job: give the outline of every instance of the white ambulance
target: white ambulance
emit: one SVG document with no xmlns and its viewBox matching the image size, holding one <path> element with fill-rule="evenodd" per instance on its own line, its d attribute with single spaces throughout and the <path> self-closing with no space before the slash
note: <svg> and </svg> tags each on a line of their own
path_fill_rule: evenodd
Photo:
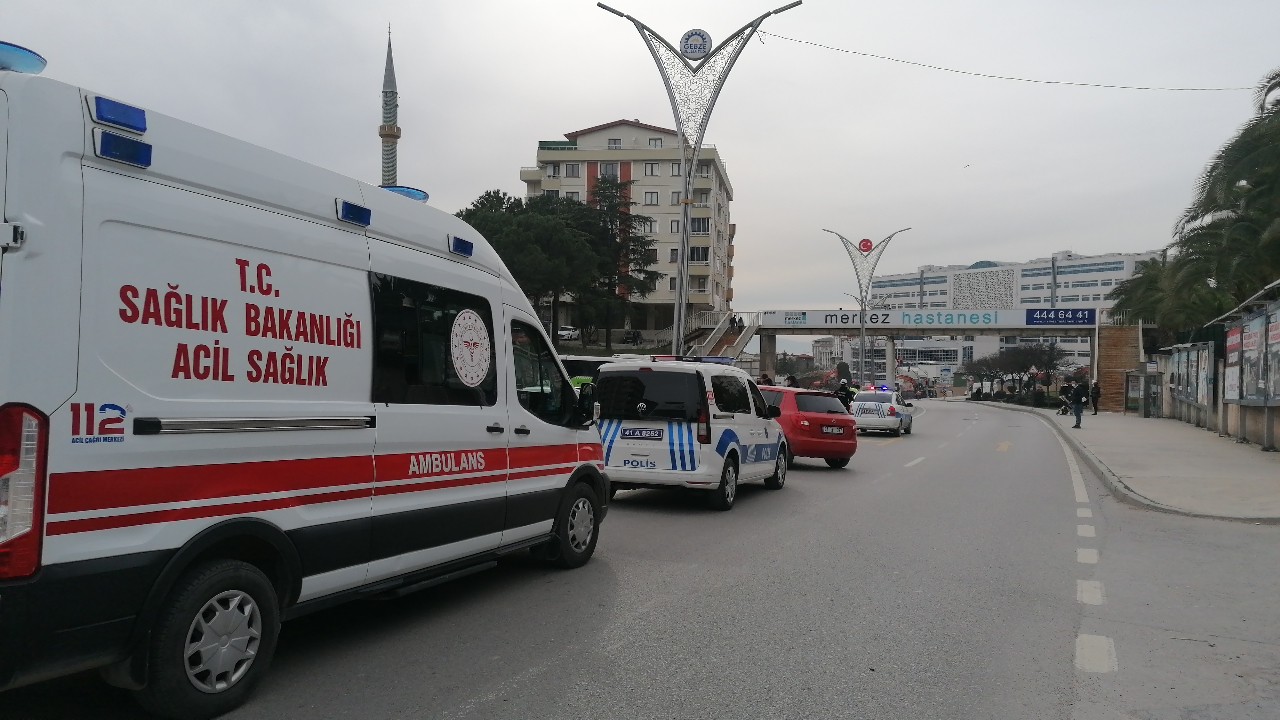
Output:
<svg viewBox="0 0 1280 720">
<path fill-rule="evenodd" d="M 610 493 L 589 393 L 578 399 L 529 303 L 492 247 L 463 221 L 411 199 L 126 103 L 32 74 L 0 70 L 0 583 L 0 690 L 97 666 L 111 683 L 132 689 L 152 713 L 179 718 L 213 717 L 241 703 L 271 661 L 281 621 L 352 598 L 401 593 L 491 567 L 500 556 L 526 548 L 561 566 L 578 567 L 592 556 Z"/>
</svg>

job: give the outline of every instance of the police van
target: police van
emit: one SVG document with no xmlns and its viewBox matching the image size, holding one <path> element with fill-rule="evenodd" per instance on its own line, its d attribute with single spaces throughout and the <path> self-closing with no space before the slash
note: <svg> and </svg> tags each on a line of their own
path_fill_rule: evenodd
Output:
<svg viewBox="0 0 1280 720">
<path fill-rule="evenodd" d="M 578 399 L 532 308 L 493 248 L 462 220 L 417 201 L 87 90 L 21 72 L 0 72 L 0 586 L 0 690 L 94 667 L 160 716 L 213 717 L 241 703 L 272 660 L 281 621 L 352 598 L 403 593 L 493 566 L 500 556 L 525 548 L 562 567 L 579 567 L 593 555 L 609 495 L 590 392 Z"/>
<path fill-rule="evenodd" d="M 680 358 L 669 361 L 621 361 L 601 366 L 596 386 L 605 463 L 611 482 L 611 490 L 646 488 L 681 488 L 705 491 L 711 508 L 727 511 L 734 506 L 740 481 L 762 481 L 771 489 L 783 488 L 787 471 L 787 442 L 777 421 L 781 409 L 768 404 L 755 384 L 744 370 L 702 358 Z"/>
</svg>

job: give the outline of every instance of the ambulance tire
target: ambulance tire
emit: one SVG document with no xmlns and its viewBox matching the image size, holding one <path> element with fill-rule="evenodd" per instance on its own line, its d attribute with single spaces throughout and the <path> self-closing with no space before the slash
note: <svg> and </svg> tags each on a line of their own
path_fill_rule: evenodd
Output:
<svg viewBox="0 0 1280 720">
<path fill-rule="evenodd" d="M 221 715 L 241 705 L 267 670 L 275 650 L 280 628 L 280 614 L 277 595 L 270 581 L 257 567 L 237 560 L 217 560 L 192 568 L 175 585 L 160 612 L 151 633 L 146 686 L 135 692 L 136 699 L 149 712 L 160 717 L 182 720 L 201 720 Z M 184 650 L 207 630 L 198 627 L 209 621 L 227 630 L 233 655 L 228 659 L 238 662 L 229 669 L 215 664 L 216 675 L 191 670 Z M 253 650 L 253 657 L 243 658 L 244 650 Z M 197 687 L 196 683 L 205 684 L 206 690 Z"/>
<path fill-rule="evenodd" d="M 764 481 L 767 488 L 775 490 L 784 487 L 786 479 L 787 470 L 791 465 L 787 448 L 783 446 L 775 462 L 775 473 Z"/>
<path fill-rule="evenodd" d="M 735 455 L 730 455 L 725 461 L 721 476 L 721 481 L 718 487 L 708 495 L 709 504 L 712 509 L 720 511 L 726 511 L 731 510 L 735 503 L 738 487 L 738 469 Z"/>
<path fill-rule="evenodd" d="M 554 527 L 554 537 L 546 543 L 535 548 L 535 556 L 558 568 L 571 569 L 581 567 L 591 558 L 598 540 L 601 509 L 596 493 L 587 482 L 578 482 L 567 489 L 558 512 Z"/>
</svg>

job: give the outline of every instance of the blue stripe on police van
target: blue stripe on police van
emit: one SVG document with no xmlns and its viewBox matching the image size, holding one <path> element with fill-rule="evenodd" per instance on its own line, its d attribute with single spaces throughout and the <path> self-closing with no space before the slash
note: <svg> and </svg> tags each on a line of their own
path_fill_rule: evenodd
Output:
<svg viewBox="0 0 1280 720">
<path fill-rule="evenodd" d="M 697 471 L 697 462 L 695 433 L 692 424 L 685 424 L 685 439 L 689 454 L 690 469 Z"/>
<path fill-rule="evenodd" d="M 694 469 L 692 463 L 692 458 L 688 451 L 688 439 L 689 435 L 687 423 L 679 423 L 679 430 L 680 448 L 681 450 L 682 462 L 684 469 L 692 471 Z"/>
<path fill-rule="evenodd" d="M 670 469 L 675 470 L 679 469 L 678 466 L 675 451 L 673 427 L 673 423 L 669 421 L 668 424 L 668 447 L 670 459 Z"/>
<path fill-rule="evenodd" d="M 611 455 L 617 435 L 620 430 L 622 422 L 621 420 L 609 420 L 602 429 L 603 440 L 605 447 L 605 465 L 609 466 Z"/>
</svg>

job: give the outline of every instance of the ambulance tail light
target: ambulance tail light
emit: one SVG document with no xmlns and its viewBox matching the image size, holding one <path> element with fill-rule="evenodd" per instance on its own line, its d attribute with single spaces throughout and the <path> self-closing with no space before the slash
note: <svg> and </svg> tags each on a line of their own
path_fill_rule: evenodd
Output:
<svg viewBox="0 0 1280 720">
<path fill-rule="evenodd" d="M 29 407 L 18 405 L 0 406 L 0 579 L 15 579 L 32 575 L 39 569 L 41 549 L 45 463 L 49 425 L 44 416 Z"/>
</svg>

